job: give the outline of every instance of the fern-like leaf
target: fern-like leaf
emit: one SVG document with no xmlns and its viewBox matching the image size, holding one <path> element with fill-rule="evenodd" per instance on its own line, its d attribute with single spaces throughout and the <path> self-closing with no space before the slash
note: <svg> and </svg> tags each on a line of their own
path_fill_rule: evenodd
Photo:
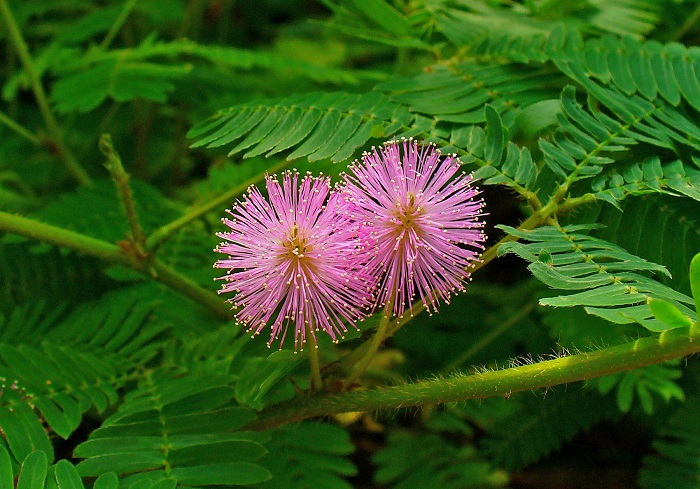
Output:
<svg viewBox="0 0 700 489">
<path fill-rule="evenodd" d="M 256 487 L 271 489 L 317 488 L 322 489 L 349 489 L 353 487 L 343 478 L 355 475 L 358 469 L 347 458 L 355 449 L 346 430 L 332 424 L 315 422 L 305 422 L 300 424 L 285 427 L 269 432 L 271 439 L 265 445 L 269 452 L 259 463 L 269 469 L 272 474 L 272 479 Z"/>
<path fill-rule="evenodd" d="M 305 156 L 311 161 L 329 158 L 335 161 L 341 161 L 350 157 L 354 151 L 374 136 L 390 137 L 410 124 L 415 118 L 406 108 L 375 92 L 364 95 L 337 92 L 324 94 L 316 93 L 294 96 L 278 100 L 254 104 L 242 104 L 216 114 L 212 118 L 197 125 L 187 134 L 191 138 L 200 138 L 193 146 L 219 147 L 233 143 L 242 137 L 247 136 L 229 151 L 229 156 L 245 150 L 244 158 L 263 154 L 267 156 L 298 146 L 288 157 L 289 160 Z"/>
<path fill-rule="evenodd" d="M 574 225 L 565 227 L 549 226 L 530 231 L 521 231 L 505 226 L 499 226 L 510 234 L 530 243 L 506 243 L 499 248 L 499 253 L 512 252 L 530 262 L 529 269 L 538 280 L 555 289 L 580 292 L 542 299 L 539 304 L 558 307 L 584 306 L 586 312 L 620 324 L 638 322 L 651 331 L 665 331 L 669 326 L 653 318 L 647 302 L 650 297 L 670 301 L 690 317 L 697 316 L 687 305 L 693 305 L 693 299 L 642 274 L 651 272 L 669 275 L 667 270 L 662 266 L 642 259 L 613 244 L 578 232 L 593 229 L 591 225 Z"/>
<path fill-rule="evenodd" d="M 684 166 L 682 162 L 678 160 L 662 165 L 659 158 L 654 156 L 648 158 L 639 164 L 634 163 L 619 171 L 608 172 L 592 182 L 592 188 L 596 198 L 610 203 L 622 211 L 619 202 L 629 196 L 636 196 L 651 193 L 666 193 L 672 195 L 684 195 L 700 202 L 700 171 Z"/>
<path fill-rule="evenodd" d="M 231 402 L 234 394 L 228 377 L 212 374 L 201 375 L 183 374 L 165 369 L 146 372 L 137 388 L 129 394 L 117 412 L 106 420 L 103 425 L 92 433 L 89 440 L 76 447 L 75 456 L 84 459 L 76 467 L 83 477 L 95 477 L 110 471 L 118 474 L 126 485 L 148 481 L 152 484 L 169 478 L 185 486 L 212 485 L 247 485 L 268 480 L 271 473 L 254 462 L 267 452 L 259 442 L 265 440 L 266 436 L 236 431 L 256 417 L 251 410 L 237 406 Z"/>
<path fill-rule="evenodd" d="M 302 61 L 285 58 L 269 53 L 218 46 L 205 46 L 186 40 L 178 40 L 170 42 L 157 42 L 154 37 L 148 37 L 136 48 L 105 51 L 91 50 L 81 57 L 69 58 L 67 62 L 53 66 L 53 71 L 62 77 L 53 86 L 51 98 L 60 112 L 82 111 L 87 112 L 100 105 L 109 97 L 118 102 L 130 101 L 138 97 L 162 103 L 167 100 L 168 93 L 175 89 L 174 82 L 186 76 L 192 69 L 192 63 L 182 63 L 181 58 L 188 57 L 222 66 L 249 70 L 256 67 L 289 73 L 322 82 L 347 83 L 358 83 L 358 75 L 350 71 L 317 65 Z M 375 74 L 366 75 L 375 79 L 381 75 Z"/>
<path fill-rule="evenodd" d="M 657 394 L 668 404 L 672 399 L 683 401 L 685 397 L 683 390 L 675 381 L 683 374 L 677 366 L 668 364 L 652 365 L 637 369 L 604 376 L 590 381 L 603 395 L 616 388 L 616 398 L 618 409 L 622 412 L 628 412 L 631 408 L 636 397 L 646 415 L 652 415 L 654 411 L 654 399 L 652 394 Z"/>
<path fill-rule="evenodd" d="M 615 243 L 632 253 L 651 261 L 664 264 L 672 274 L 673 280 L 665 276 L 659 277 L 667 284 L 677 290 L 690 294 L 688 265 L 694 255 L 700 248 L 700 204 L 690 199 L 680 199 L 657 195 L 648 195 L 641 198 L 627 199 L 619 204 L 623 212 L 608 206 L 595 210 L 593 215 L 588 217 L 605 226 L 591 231 L 596 237 Z"/>
<path fill-rule="evenodd" d="M 42 450 L 52 459 L 54 450 L 42 423 L 46 423 L 51 430 L 63 438 L 67 438 L 80 424 L 82 415 L 92 406 L 101 411 L 118 399 L 116 389 L 125 383 L 120 375 L 123 371 L 119 366 L 106 359 L 54 344 L 44 343 L 41 348 L 0 344 L 0 376 L 3 386 L 3 393 L 0 399 L 0 426 L 15 460 L 23 460 L 31 451 Z"/>
<path fill-rule="evenodd" d="M 17 485 L 13 485 L 13 469 L 8 452 L 0 446 L 0 487 L 23 489 L 65 488 L 78 489 L 86 489 L 75 467 L 68 460 L 61 460 L 56 464 L 50 466 L 45 451 L 35 451 L 28 454 L 19 467 L 16 475 Z M 115 474 L 111 473 L 102 476 L 96 480 L 93 489 L 118 489 L 118 480 Z"/>
<path fill-rule="evenodd" d="M 692 489 L 698 487 L 698 473 L 700 473 L 700 427 L 697 422 L 700 417 L 700 396 L 696 395 L 689 398 L 676 412 L 661 431 L 660 436 L 651 444 L 657 453 L 644 458 L 644 467 L 640 474 L 638 482 L 643 489 L 659 489 L 670 487 L 681 489 Z"/>
<path fill-rule="evenodd" d="M 373 456 L 373 461 L 379 466 L 375 476 L 375 481 L 380 484 L 389 484 L 396 489 L 408 489 L 420 487 L 439 487 L 449 489 L 491 487 L 504 487 L 509 479 L 503 472 L 492 469 L 491 464 L 479 458 L 474 447 L 469 445 L 459 446 L 449 442 L 435 433 L 411 432 L 396 430 L 389 434 L 386 447 Z"/>
<path fill-rule="evenodd" d="M 548 87 L 551 74 L 544 71 L 524 70 L 511 66 L 489 65 L 468 61 L 449 68 L 438 66 L 434 67 L 428 72 L 413 77 L 397 78 L 376 86 L 377 90 L 384 92 L 393 100 L 409 106 L 413 111 L 428 115 L 439 121 L 452 122 L 462 124 L 472 124 L 485 122 L 485 115 L 482 109 L 485 104 L 490 104 L 503 116 L 507 127 L 511 125 L 518 109 L 546 98 L 555 97 L 557 92 Z"/>
<path fill-rule="evenodd" d="M 700 84 L 694 67 L 700 57 L 700 51 L 695 47 L 687 47 L 677 43 L 663 44 L 655 40 L 642 42 L 629 37 L 606 36 L 583 40 L 578 30 L 559 27 L 550 33 L 521 37 L 508 33 L 496 32 L 485 36 L 471 48 L 476 55 L 496 59 L 506 58 L 518 63 L 554 61 L 558 67 L 573 79 L 587 87 L 594 81 L 604 85 L 611 85 L 628 95 L 638 94 L 650 101 L 660 98 L 676 107 L 684 100 L 697 110 L 700 106 Z"/>
<path fill-rule="evenodd" d="M 487 455 L 499 466 L 509 470 L 519 470 L 560 449 L 562 445 L 580 432 L 589 428 L 603 419 L 619 417 L 609 397 L 602 397 L 592 390 L 569 387 L 566 391 L 558 389 L 547 393 L 545 399 L 528 396 L 525 407 L 494 424 L 492 430 L 482 443 L 482 447 Z"/>
</svg>

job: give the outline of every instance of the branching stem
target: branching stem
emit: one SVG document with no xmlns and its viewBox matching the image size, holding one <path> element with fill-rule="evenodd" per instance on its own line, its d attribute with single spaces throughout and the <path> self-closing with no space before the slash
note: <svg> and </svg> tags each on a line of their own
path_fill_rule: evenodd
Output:
<svg viewBox="0 0 700 489">
<path fill-rule="evenodd" d="M 62 133 L 50 105 L 26 43 L 10 9 L 6 0 L 0 0 L 0 14 L 3 18 L 7 29 L 8 36 L 20 59 L 30 81 L 32 89 L 48 130 L 51 135 L 56 151 L 62 159 L 67 169 L 80 184 L 88 186 L 92 184 L 91 178 L 78 162 L 63 140 Z"/>
<path fill-rule="evenodd" d="M 385 306 L 382 317 L 372 338 L 364 349 L 362 355 L 356 363 L 351 368 L 350 374 L 344 383 L 346 388 L 354 384 L 366 370 L 382 343 L 386 338 L 393 315 L 394 299 L 392 298 Z"/>
<path fill-rule="evenodd" d="M 114 181 L 128 221 L 134 242 L 141 254 L 145 254 L 146 240 L 143 230 L 139 221 L 129 182 L 130 176 L 124 169 L 119 155 L 112 145 L 111 137 L 107 134 L 103 134 L 100 139 L 99 144 L 99 149 L 107 158 L 107 162 L 105 165 Z"/>
<path fill-rule="evenodd" d="M 127 0 L 123 6 L 117 18 L 100 44 L 100 48 L 106 51 L 114 39 L 127 19 L 131 11 L 137 3 L 137 0 Z"/>
<path fill-rule="evenodd" d="M 202 305 L 221 318 L 231 318 L 231 313 L 227 306 L 219 299 L 217 295 L 201 287 L 191 280 L 179 274 L 156 259 L 146 262 L 139 259 L 117 245 L 58 227 L 0 211 L 0 230 L 15 233 L 39 241 L 53 244 L 95 257 L 109 263 L 127 266 L 164 284 Z"/>
</svg>

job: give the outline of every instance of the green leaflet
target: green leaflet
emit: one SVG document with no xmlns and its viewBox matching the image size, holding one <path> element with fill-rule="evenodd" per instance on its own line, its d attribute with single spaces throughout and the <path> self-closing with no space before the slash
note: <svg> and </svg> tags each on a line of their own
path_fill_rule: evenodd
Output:
<svg viewBox="0 0 700 489">
<path fill-rule="evenodd" d="M 671 400 L 684 401 L 685 397 L 684 391 L 675 381 L 681 377 L 682 372 L 675 364 L 652 365 L 629 371 L 608 375 L 594 379 L 590 383 L 594 386 L 604 395 L 616 387 L 616 404 L 621 413 L 626 413 L 630 411 L 636 398 L 644 413 L 649 416 L 653 415 L 655 407 L 654 394 L 660 397 L 668 404 Z"/>
<path fill-rule="evenodd" d="M 346 431 L 336 425 L 319 422 L 304 422 L 299 424 L 288 426 L 270 431 L 271 440 L 265 445 L 270 452 L 259 462 L 269 469 L 273 477 L 268 481 L 257 486 L 266 489 L 279 489 L 293 487 L 312 487 L 320 489 L 351 489 L 351 485 L 343 478 L 357 474 L 356 466 L 347 458 L 355 449 Z"/>
<path fill-rule="evenodd" d="M 375 454 L 373 461 L 378 467 L 374 480 L 380 484 L 388 484 L 397 489 L 434 486 L 455 489 L 476 487 L 505 487 L 508 481 L 507 475 L 500 471 L 492 469 L 491 465 L 479 457 L 474 447 L 467 445 L 461 446 L 451 443 L 434 433 L 415 433 L 395 429 L 388 437 L 387 446 Z"/>
<path fill-rule="evenodd" d="M 595 197 L 610 203 L 622 211 L 619 202 L 629 196 L 641 195 L 649 193 L 666 193 L 672 195 L 684 195 L 700 202 L 700 171 L 684 165 L 679 159 L 663 165 L 658 157 L 654 156 L 648 158 L 639 164 L 635 163 L 620 171 L 615 171 L 602 175 L 594 180 L 591 185 Z"/>
<path fill-rule="evenodd" d="M 154 37 L 147 37 L 137 48 L 105 51 L 97 50 L 88 51 L 82 57 L 73 52 L 66 62 L 51 67 L 61 77 L 54 85 L 51 95 L 52 100 L 60 112 L 89 112 L 103 103 L 108 97 L 117 102 L 126 102 L 141 98 L 159 103 L 165 103 L 169 93 L 175 89 L 175 82 L 187 76 L 193 70 L 193 64 L 182 62 L 181 58 L 188 56 L 217 65 L 248 70 L 257 67 L 291 73 L 322 82 L 357 83 L 359 78 L 350 71 L 317 65 L 299 60 L 284 58 L 275 54 L 220 46 L 205 46 L 186 40 L 177 40 L 169 42 L 157 42 Z M 379 75 L 369 75 L 374 78 Z"/>
<path fill-rule="evenodd" d="M 381 127 L 383 136 L 389 137 L 410 124 L 414 117 L 400 105 L 389 100 L 377 92 L 360 95 L 339 92 L 325 94 L 315 93 L 266 102 L 256 105 L 243 104 L 219 113 L 195 126 L 189 133 L 188 137 L 200 139 L 193 146 L 215 147 L 229 144 L 245 136 L 231 151 L 230 155 L 248 149 L 244 158 L 264 153 L 269 156 L 283 150 L 298 146 L 287 158 L 292 159 L 305 156 L 311 161 L 329 158 L 337 162 L 348 158 L 370 139 L 376 127 Z"/>
<path fill-rule="evenodd" d="M 255 463 L 267 452 L 260 443 L 265 440 L 266 436 L 236 431 L 256 417 L 251 410 L 231 403 L 235 391 L 229 386 L 230 378 L 212 373 L 203 374 L 178 374 L 166 368 L 144 376 L 139 385 L 124 402 L 116 413 L 108 418 L 99 429 L 93 432 L 90 439 L 75 449 L 75 456 L 85 459 L 76 466 L 82 476 L 96 476 L 106 472 L 114 472 L 130 483 L 154 483 L 166 478 L 173 479 L 185 485 L 246 485 L 267 480 L 270 476 L 269 472 Z M 162 470 L 166 466 L 170 468 L 169 474 Z"/>
<path fill-rule="evenodd" d="M 511 251 L 530 262 L 529 269 L 538 280 L 555 289 L 578 292 L 541 299 L 539 304 L 560 307 L 583 306 L 587 312 L 616 323 L 638 322 L 651 331 L 662 331 L 669 327 L 653 317 L 646 303 L 649 298 L 668 300 L 690 317 L 696 316 L 686 305 L 693 303 L 690 298 L 644 275 L 650 272 L 668 275 L 668 271 L 663 267 L 630 254 L 618 246 L 578 232 L 589 230 L 592 226 L 581 225 L 561 227 L 549 226 L 530 231 L 520 231 L 504 226 L 499 226 L 516 237 L 530 242 L 526 244 L 513 242 L 506 243 L 499 248 L 500 255 Z M 537 258 L 544 250 L 551 259 L 551 263 L 544 263 Z"/>
<path fill-rule="evenodd" d="M 672 279 L 667 277 L 660 277 L 664 283 L 679 291 L 690 295 L 688 264 L 700 247 L 700 236 L 696 233 L 699 204 L 693 200 L 658 194 L 623 200 L 619 204 L 622 212 L 612 206 L 602 205 L 597 209 L 592 209 L 592 215 L 585 220 L 596 221 L 604 226 L 592 232 L 597 237 L 617 244 L 633 254 L 657 263 L 663 263 L 672 275 Z"/>
</svg>

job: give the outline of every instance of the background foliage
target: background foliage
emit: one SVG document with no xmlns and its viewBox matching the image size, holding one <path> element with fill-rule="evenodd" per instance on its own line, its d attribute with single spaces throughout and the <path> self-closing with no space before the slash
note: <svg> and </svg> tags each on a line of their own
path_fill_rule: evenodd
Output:
<svg viewBox="0 0 700 489">
<path fill-rule="evenodd" d="M 435 376 L 447 386 L 455 372 L 478 374 L 604 348 L 696 324 L 700 287 L 691 291 L 691 258 L 700 251 L 700 62 L 700 4 L 695 0 L 349 0 L 237 2 L 233 0 L 101 1 L 1 0 L 0 231 L 0 261 L 0 488 L 151 488 L 248 486 L 278 488 L 417 487 L 700 487 L 699 374 L 697 358 L 677 359 L 546 390 L 383 413 L 352 413 L 255 430 L 255 419 L 282 402 L 306 397 L 309 370 L 303 357 L 285 349 L 275 353 L 240 332 L 214 294 L 213 249 L 223 210 L 265 173 L 293 167 L 337 176 L 363 150 L 391 138 L 414 137 L 459 154 L 466 169 L 480 177 L 488 212 L 489 248 L 469 290 L 435 316 L 420 315 L 388 341 L 361 382 L 369 388 Z M 354 332 L 338 345 L 322 344 L 321 355 L 328 392 L 342 379 L 342 358 L 369 336 Z M 130 188 L 144 238 L 140 242 L 127 218 L 120 189 Z M 94 239 L 83 247 L 69 246 L 56 228 Z M 8 226 L 13 215 L 31 218 L 20 232 Z M 116 155 L 133 178 L 119 181 Z"/>
</svg>

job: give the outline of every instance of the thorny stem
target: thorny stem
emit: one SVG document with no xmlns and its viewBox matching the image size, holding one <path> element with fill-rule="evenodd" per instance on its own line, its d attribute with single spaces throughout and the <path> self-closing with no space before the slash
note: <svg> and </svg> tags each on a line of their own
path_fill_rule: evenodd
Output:
<svg viewBox="0 0 700 489">
<path fill-rule="evenodd" d="M 304 327 L 305 329 L 305 338 L 307 347 L 309 351 L 309 357 L 311 376 L 310 390 L 315 391 L 322 389 L 323 383 L 321 376 L 317 341 L 310 324 L 306 323 Z"/>
<path fill-rule="evenodd" d="M 127 0 L 123 6 L 117 18 L 104 38 L 100 44 L 100 48 L 104 50 L 108 49 L 109 45 L 111 44 L 136 4 L 137 0 Z"/>
<path fill-rule="evenodd" d="M 179 274 L 156 259 L 146 262 L 128 253 L 117 245 L 58 227 L 0 211 L 0 230 L 10 232 L 40 241 L 57 245 L 98 258 L 108 263 L 121 265 L 129 267 L 166 285 L 205 307 L 220 318 L 230 318 L 231 314 L 227 306 L 213 293 L 201 287 L 191 280 Z"/>
<path fill-rule="evenodd" d="M 425 381 L 408 384 L 332 394 L 317 394 L 275 405 L 259 413 L 258 419 L 246 426 L 248 430 L 262 430 L 288 423 L 319 416 L 327 416 L 347 412 L 403 408 L 500 396 L 507 397 L 514 393 L 585 380 L 654 364 L 700 352 L 700 323 L 696 322 L 689 327 L 666 331 L 655 337 L 648 337 L 592 352 L 585 352 L 517 367 Z"/>
<path fill-rule="evenodd" d="M 146 241 L 146 250 L 151 252 L 157 249 L 160 245 L 181 228 L 211 211 L 225 205 L 230 205 L 235 198 L 243 193 L 249 187 L 261 181 L 265 176 L 260 174 L 244 182 L 218 197 L 202 205 L 191 210 L 179 218 L 161 227 L 153 232 Z M 288 161 L 283 161 L 273 166 L 268 171 L 272 173 L 278 172 L 289 165 Z"/>
<path fill-rule="evenodd" d="M 100 151 L 109 159 L 105 165 L 114 181 L 129 224 L 134 242 L 141 254 L 145 254 L 146 240 L 144 233 L 138 218 L 129 182 L 130 176 L 124 169 L 119 155 L 114 148 L 109 134 L 103 134 L 100 139 L 99 144 Z"/>
<path fill-rule="evenodd" d="M 8 36 L 20 59 L 29 79 L 38 105 L 50 134 L 56 147 L 57 152 L 62 158 L 67 169 L 76 179 L 80 184 L 88 186 L 92 184 L 91 178 L 80 165 L 63 140 L 62 134 L 49 103 L 41 81 L 37 73 L 27 45 L 7 3 L 7 0 L 0 0 L 0 11 L 8 31 Z"/>
</svg>

